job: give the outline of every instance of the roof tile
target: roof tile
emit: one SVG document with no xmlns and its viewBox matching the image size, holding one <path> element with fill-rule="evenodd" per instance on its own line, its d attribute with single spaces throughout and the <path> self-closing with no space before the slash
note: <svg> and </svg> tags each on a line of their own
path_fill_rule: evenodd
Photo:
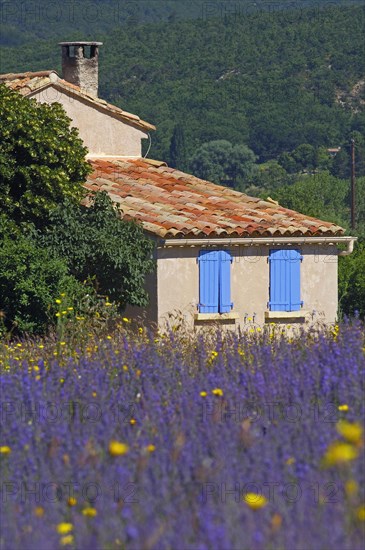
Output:
<svg viewBox="0 0 365 550">
<path fill-rule="evenodd" d="M 237 191 L 208 182 L 168 167 L 163 162 L 141 159 L 119 159 L 111 160 L 95 159 L 90 162 L 94 169 L 84 186 L 89 190 L 106 189 L 114 201 L 121 206 L 125 219 L 135 219 L 141 222 L 145 230 L 163 238 L 210 237 L 220 236 L 230 238 L 234 237 L 285 236 L 332 236 L 344 234 L 344 229 L 330 222 L 325 222 L 284 208 L 271 202 L 248 196 Z"/>
</svg>

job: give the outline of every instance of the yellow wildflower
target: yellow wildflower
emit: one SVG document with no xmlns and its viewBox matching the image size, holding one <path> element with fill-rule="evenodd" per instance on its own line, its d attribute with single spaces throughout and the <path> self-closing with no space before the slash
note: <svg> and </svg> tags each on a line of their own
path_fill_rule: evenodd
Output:
<svg viewBox="0 0 365 550">
<path fill-rule="evenodd" d="M 93 391 L 92 394 L 93 397 L 96 397 L 97 396 L 97 392 L 95 391 Z"/>
<path fill-rule="evenodd" d="M 122 367 L 124 371 L 128 371 L 128 366 L 127 365 L 123 365 L 123 367 Z"/>
<path fill-rule="evenodd" d="M 42 517 L 44 514 L 44 508 L 40 506 L 37 506 L 34 511 L 34 515 L 37 517 Z"/>
<path fill-rule="evenodd" d="M 97 510 L 95 508 L 89 507 L 87 507 L 82 510 L 82 514 L 87 517 L 95 517 L 97 514 Z"/>
<path fill-rule="evenodd" d="M 109 335 L 108 334 L 106 338 L 109 340 L 110 340 L 113 338 Z"/>
<path fill-rule="evenodd" d="M 151 444 L 149 444 L 146 448 L 148 452 L 154 452 L 156 448 L 155 445 Z"/>
<path fill-rule="evenodd" d="M 57 525 L 57 532 L 60 534 L 66 534 L 70 533 L 73 529 L 73 524 L 71 523 L 63 522 Z"/>
<path fill-rule="evenodd" d="M 201 391 L 200 394 L 201 397 L 206 397 L 207 396 L 207 392 L 205 391 Z"/>
<path fill-rule="evenodd" d="M 10 454 L 11 452 L 11 448 L 8 446 L 0 446 L 0 454 Z"/>
<path fill-rule="evenodd" d="M 345 489 L 346 495 L 350 497 L 358 492 L 358 485 L 356 481 L 352 479 L 349 480 L 345 482 Z"/>
<path fill-rule="evenodd" d="M 339 411 L 348 411 L 349 409 L 348 405 L 346 404 L 342 404 L 344 405 L 339 405 L 338 408 Z"/>
<path fill-rule="evenodd" d="M 355 447 L 348 443 L 337 441 L 329 446 L 327 450 L 323 459 L 323 466 L 328 467 L 334 466 L 334 465 L 350 461 L 356 459 L 358 455 L 358 451 Z"/>
<path fill-rule="evenodd" d="M 55 300 L 56 304 L 61 304 L 61 300 L 59 299 L 57 299 Z"/>
<path fill-rule="evenodd" d="M 365 522 L 365 506 L 362 506 L 357 509 L 357 519 L 362 522 Z"/>
<path fill-rule="evenodd" d="M 67 310 L 69 311 L 73 311 L 74 308 L 72 307 L 68 307 Z"/>
<path fill-rule="evenodd" d="M 223 390 L 219 388 L 216 388 L 212 390 L 212 393 L 217 396 L 223 396 Z"/>
<path fill-rule="evenodd" d="M 129 319 L 125 317 L 124 316 L 122 320 L 127 323 L 129 322 Z"/>
<path fill-rule="evenodd" d="M 255 510 L 260 509 L 267 505 L 267 501 L 266 497 L 260 494 L 252 493 L 248 493 L 244 495 L 243 499 L 245 502 L 250 508 Z"/>
<path fill-rule="evenodd" d="M 131 420 L 130 418 L 130 424 L 133 425 L 137 422 L 136 421 L 133 417 Z"/>
<path fill-rule="evenodd" d="M 116 441 L 111 441 L 109 445 L 109 453 L 113 456 L 121 456 L 126 454 L 129 450 L 129 448 L 127 444 Z"/>
<path fill-rule="evenodd" d="M 74 540 L 74 539 L 73 535 L 67 535 L 60 538 L 60 544 L 63 545 L 73 544 Z"/>
<path fill-rule="evenodd" d="M 286 464 L 289 465 L 293 465 L 291 464 L 295 463 L 295 459 L 294 457 L 290 457 L 286 460 Z"/>
<path fill-rule="evenodd" d="M 340 420 L 336 425 L 336 428 L 339 434 L 343 436 L 347 441 L 351 443 L 356 444 L 360 442 L 362 437 L 362 426 L 358 423 L 351 423 L 344 420 Z"/>
<path fill-rule="evenodd" d="M 55 315 L 56 317 L 60 317 L 61 315 L 58 311 Z"/>
<path fill-rule="evenodd" d="M 68 501 L 67 502 L 68 506 L 72 507 L 76 505 L 77 503 L 77 499 L 74 497 L 69 497 Z"/>
</svg>

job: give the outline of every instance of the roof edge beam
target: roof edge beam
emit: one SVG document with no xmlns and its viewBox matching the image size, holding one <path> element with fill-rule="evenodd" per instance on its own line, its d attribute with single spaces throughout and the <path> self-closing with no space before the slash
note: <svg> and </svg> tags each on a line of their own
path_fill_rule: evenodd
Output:
<svg viewBox="0 0 365 550">
<path fill-rule="evenodd" d="M 346 244 L 347 249 L 338 254 L 342 256 L 346 256 L 352 253 L 354 245 L 358 237 L 346 236 L 333 236 L 331 237 L 268 237 L 246 238 L 230 238 L 180 239 L 161 239 L 157 245 L 162 248 L 169 247 L 184 247 L 207 246 L 235 246 L 242 245 L 246 246 L 265 245 L 269 246 L 276 245 L 306 245 L 310 244 L 327 245 Z"/>
</svg>

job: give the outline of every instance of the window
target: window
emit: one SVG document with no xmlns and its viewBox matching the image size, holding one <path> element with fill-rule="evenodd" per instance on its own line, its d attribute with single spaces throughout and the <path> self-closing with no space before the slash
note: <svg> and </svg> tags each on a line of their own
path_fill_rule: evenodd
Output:
<svg viewBox="0 0 365 550">
<path fill-rule="evenodd" d="M 216 250 L 208 251 L 204 250 L 200 252 L 198 260 L 199 264 L 199 313 L 226 313 L 230 312 L 233 306 L 230 297 L 230 273 L 232 260 L 232 256 L 229 252 L 222 250 Z"/>
<path fill-rule="evenodd" d="M 303 303 L 300 299 L 300 266 L 302 258 L 299 250 L 293 249 L 276 249 L 270 251 L 269 255 L 270 275 L 270 298 L 268 304 L 270 311 L 299 311 Z"/>
</svg>

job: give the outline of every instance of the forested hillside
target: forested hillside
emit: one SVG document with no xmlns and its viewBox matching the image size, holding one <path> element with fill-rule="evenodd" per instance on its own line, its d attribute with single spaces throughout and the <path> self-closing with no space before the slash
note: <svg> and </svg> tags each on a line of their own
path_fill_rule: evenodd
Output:
<svg viewBox="0 0 365 550">
<path fill-rule="evenodd" d="M 141 23 L 171 22 L 188 19 L 206 19 L 214 17 L 243 17 L 250 13 L 265 11 L 272 13 L 295 9 L 299 10 L 313 7 L 318 10 L 329 6 L 342 5 L 350 6 L 363 3 L 361 0 L 299 0 L 295 2 L 291 0 L 272 1 L 268 0 L 227 0 L 223 2 L 218 0 L 98 0 L 66 0 L 61 3 L 42 0 L 23 2 L 19 0 L 0 0 L 0 18 L 2 29 L 0 36 L 0 44 L 6 46 L 25 44 L 37 38 L 46 39 L 53 37 L 62 40 L 80 39 L 80 32 L 84 36 L 92 39 L 96 33 L 112 31 L 115 27 L 123 27 Z"/>
<path fill-rule="evenodd" d="M 263 162 L 303 143 L 328 147 L 341 145 L 352 130 L 365 131 L 364 115 L 360 113 L 364 73 L 363 25 L 364 10 L 352 7 L 275 13 L 255 13 L 241 17 L 221 18 L 119 27 L 107 35 L 99 31 L 94 38 L 104 42 L 100 57 L 100 95 L 125 109 L 136 113 L 157 125 L 158 131 L 153 134 L 150 156 L 168 159 L 171 136 L 177 123 L 182 123 L 188 157 L 202 143 L 217 139 L 247 144 Z M 4 48 L 1 64 L 2 72 L 60 68 L 60 54 L 57 43 L 59 36 L 27 45 L 26 49 L 15 47 Z"/>
</svg>

